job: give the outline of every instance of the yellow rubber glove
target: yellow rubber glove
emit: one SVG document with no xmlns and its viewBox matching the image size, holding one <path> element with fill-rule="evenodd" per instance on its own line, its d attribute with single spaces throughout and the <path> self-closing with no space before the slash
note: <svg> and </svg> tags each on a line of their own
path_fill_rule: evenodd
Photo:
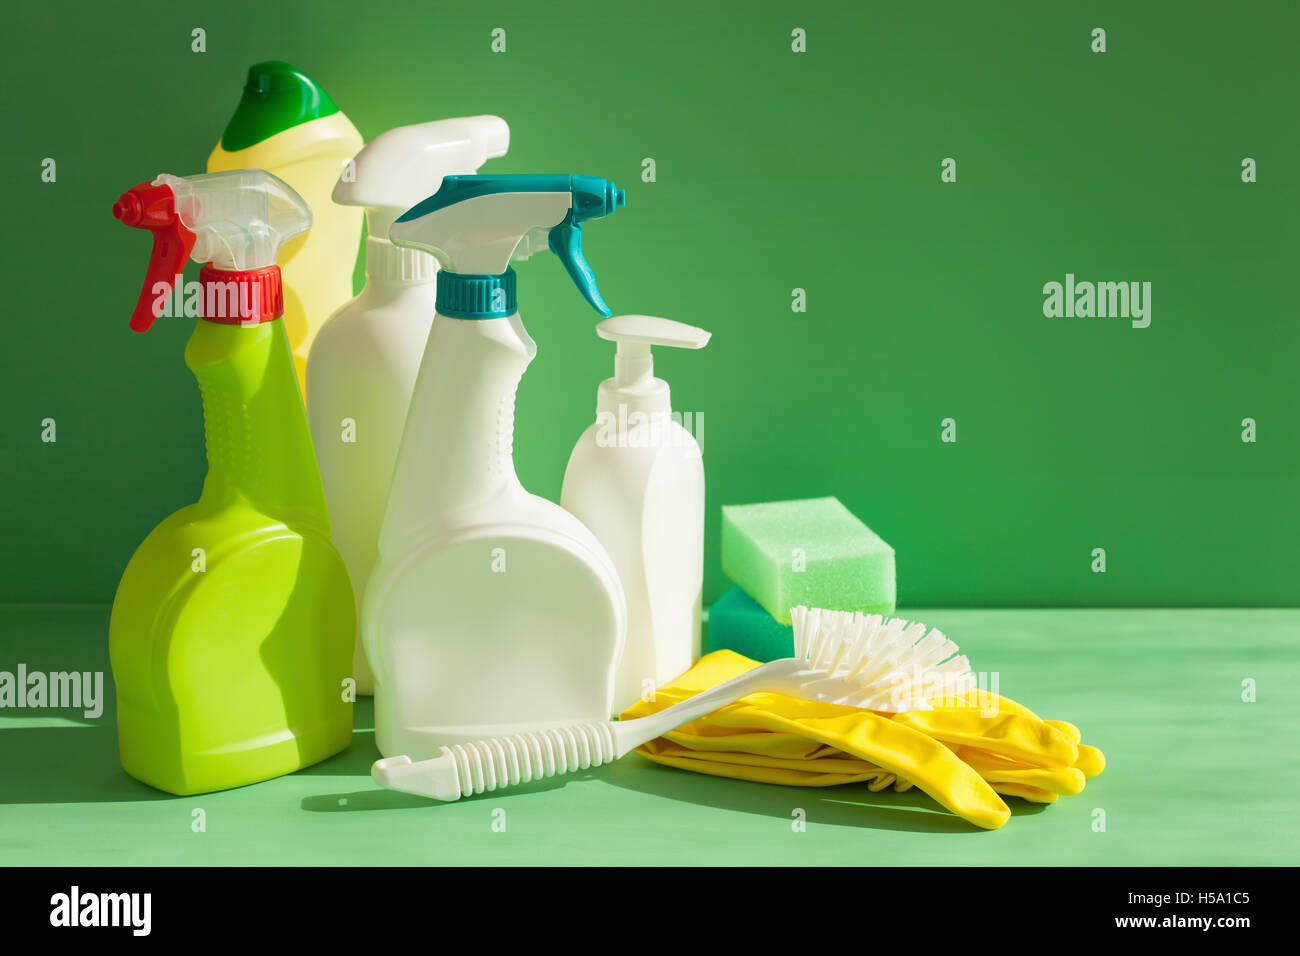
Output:
<svg viewBox="0 0 1300 956">
<path fill-rule="evenodd" d="M 937 710 L 888 715 L 846 706 L 805 701 L 777 694 L 754 693 L 637 749 L 651 760 L 682 769 L 738 779 L 797 786 L 827 786 L 864 781 L 871 790 L 906 790 L 915 784 L 942 805 L 976 825 L 991 829 L 1001 826 L 1011 814 L 997 792 L 1037 802 L 1054 802 L 1060 794 L 1079 793 L 1085 777 L 1095 776 L 1105 764 L 1100 751 L 1080 743 L 1079 729 L 1063 721 L 1044 721 L 1016 702 L 990 694 L 978 698 L 968 696 L 931 701 Z M 687 672 L 656 693 L 654 702 L 639 702 L 619 715 L 626 720 L 656 712 L 760 665 L 731 651 L 719 651 L 706 656 Z"/>
<path fill-rule="evenodd" d="M 868 780 L 881 789 L 900 777 L 923 790 L 948 810 L 987 830 L 1002 826 L 1010 816 L 1009 809 L 989 784 L 942 742 L 874 712 L 848 706 L 798 700 L 778 694 L 758 693 L 726 706 L 637 750 L 660 763 L 720 776 L 802 786 L 822 786 Z M 657 691 L 653 702 L 640 702 L 620 714 L 622 720 L 655 712 L 759 665 L 730 651 L 720 651 L 709 655 L 674 683 Z M 857 763 L 845 763 L 846 758 L 857 758 Z"/>
</svg>

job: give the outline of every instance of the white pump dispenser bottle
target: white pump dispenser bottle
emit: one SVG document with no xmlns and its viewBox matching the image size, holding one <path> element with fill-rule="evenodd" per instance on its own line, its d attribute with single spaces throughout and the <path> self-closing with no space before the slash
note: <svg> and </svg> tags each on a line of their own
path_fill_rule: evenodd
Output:
<svg viewBox="0 0 1300 956">
<path fill-rule="evenodd" d="M 615 375 L 599 384 L 596 420 L 577 441 L 565 472 L 561 504 L 595 533 L 617 566 L 629 609 L 627 639 L 615 683 L 615 705 L 620 711 L 688 669 L 699 656 L 705 487 L 701 448 L 697 441 L 703 420 L 699 415 L 677 416 L 672 413 L 668 383 L 654 376 L 651 346 L 701 349 L 711 336 L 703 329 L 653 316 L 623 315 L 600 322 L 596 330 L 602 338 L 616 342 Z M 683 424 L 688 421 L 694 426 L 695 436 Z"/>
</svg>

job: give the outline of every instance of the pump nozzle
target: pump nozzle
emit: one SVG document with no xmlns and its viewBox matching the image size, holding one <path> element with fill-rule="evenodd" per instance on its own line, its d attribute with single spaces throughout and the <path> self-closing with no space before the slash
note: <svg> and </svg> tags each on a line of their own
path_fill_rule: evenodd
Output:
<svg viewBox="0 0 1300 956">
<path fill-rule="evenodd" d="M 513 313 L 513 281 L 504 281 L 511 260 L 527 258 L 537 247 L 531 232 L 547 230 L 547 247 L 560 258 L 582 295 L 602 316 L 612 314 L 600 295 L 581 246 L 581 223 L 611 214 L 625 203 L 625 191 L 597 176 L 567 175 L 477 175 L 445 176 L 438 191 L 400 216 L 388 233 L 395 244 L 424 250 L 435 256 L 446 274 L 485 280 L 500 280 L 508 304 L 489 311 L 465 311 L 460 314 L 481 317 Z M 440 289 L 439 313 L 457 315 L 444 309 Z M 448 278 L 447 289 L 456 288 Z"/>
<path fill-rule="evenodd" d="M 161 174 L 154 180 L 137 186 L 123 194 L 113 206 L 113 215 L 125 224 L 154 232 L 154 244 L 144 286 L 129 325 L 136 331 L 147 331 L 156 317 L 155 307 L 163 303 L 188 257 L 224 273 L 251 273 L 274 267 L 281 244 L 311 227 L 312 214 L 305 202 L 292 188 L 270 173 L 258 168 L 184 177 Z M 278 296 L 278 275 L 270 290 Z M 276 317 L 263 310 L 260 320 Z M 205 316 L 221 321 L 231 316 Z"/>
<path fill-rule="evenodd" d="M 652 346 L 665 346 L 689 349 L 702 349 L 709 341 L 712 334 L 703 329 L 664 318 L 645 315 L 622 315 L 600 322 L 595 329 L 600 337 L 617 345 L 614 377 L 602 383 L 598 395 L 598 409 L 607 410 L 624 404 L 635 410 L 667 413 L 670 409 L 667 384 L 653 375 Z"/>
</svg>

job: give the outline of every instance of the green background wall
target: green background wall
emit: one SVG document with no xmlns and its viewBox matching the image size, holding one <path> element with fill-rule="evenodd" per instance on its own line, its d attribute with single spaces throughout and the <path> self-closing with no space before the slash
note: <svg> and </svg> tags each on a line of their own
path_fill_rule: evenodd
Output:
<svg viewBox="0 0 1300 956">
<path fill-rule="evenodd" d="M 198 173 L 238 99 L 248 64 L 284 58 L 318 79 L 367 138 L 395 125 L 491 111 L 512 124 L 511 152 L 484 171 L 591 172 L 627 187 L 628 207 L 587 231 L 588 257 L 615 312 L 653 312 L 713 330 L 707 351 L 658 357 L 679 409 L 703 413 L 709 500 L 706 600 L 725 589 L 716 548 L 721 503 L 835 494 L 897 548 L 901 601 L 908 604 L 1300 604 L 1300 424 L 1295 269 L 1300 207 L 1300 125 L 1296 124 L 1298 7 L 1292 3 L 1092 3 L 1087 13 L 1047 3 L 548 3 L 318 2 L 307 4 L 155 4 L 139 14 L 104 5 L 25 4 L 9 9 L 4 63 L 5 325 L 0 372 L 0 601 L 108 601 L 132 549 L 159 518 L 196 497 L 203 473 L 200 402 L 180 356 L 192 322 L 163 320 L 145 336 L 125 326 L 146 265 L 147 237 L 121 227 L 108 212 L 118 192 L 159 172 Z M 520 391 L 516 448 L 520 477 L 531 490 L 556 498 L 569 448 L 593 415 L 596 383 L 610 370 L 612 351 L 558 263 L 542 256 L 520 267 L 522 313 L 541 350 Z M 1152 282 L 1152 323 L 1043 317 L 1043 285 L 1070 272 L 1082 279 Z M 1090 52 L 1092 28 L 1107 29 L 1107 53 Z M 191 28 L 206 29 L 207 53 L 191 53 Z M 957 159 L 957 183 L 939 181 L 944 157 Z M 1242 158 L 1258 161 L 1258 183 L 1242 183 Z M 939 441 L 943 418 L 957 420 L 957 443 Z M 792 28 L 807 30 L 807 53 L 791 52 Z M 807 313 L 791 312 L 792 288 L 807 290 Z M 490 52 L 494 27 L 507 30 L 507 53 Z M 1258 421 L 1258 442 L 1240 440 L 1244 417 Z M 1107 573 L 1090 571 L 1095 547 L 1107 549 Z M 43 158 L 57 160 L 57 182 L 40 181 Z M 57 443 L 40 441 L 44 418 L 57 420 Z M 657 182 L 641 182 L 643 158 L 656 160 Z"/>
</svg>

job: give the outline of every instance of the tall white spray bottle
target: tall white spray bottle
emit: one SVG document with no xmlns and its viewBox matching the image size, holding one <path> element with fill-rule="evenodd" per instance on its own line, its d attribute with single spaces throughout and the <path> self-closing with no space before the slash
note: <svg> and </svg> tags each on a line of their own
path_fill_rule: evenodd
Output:
<svg viewBox="0 0 1300 956">
<path fill-rule="evenodd" d="M 702 349 L 710 339 L 710 332 L 656 316 L 623 315 L 601 322 L 596 329 L 601 338 L 616 342 L 615 375 L 601 383 L 598 390 L 596 420 L 577 441 L 565 472 L 561 504 L 590 528 L 608 551 L 619 572 L 628 607 L 628 638 L 615 681 L 615 706 L 619 711 L 688 669 L 699 656 L 703 552 L 705 482 L 701 449 L 695 437 L 672 412 L 668 383 L 654 376 L 651 346 Z M 703 420 L 691 415 L 692 425 Z"/>
<path fill-rule="evenodd" d="M 332 540 L 346 562 L 355 593 L 361 596 L 376 558 L 379 533 L 399 444 L 419 366 L 434 315 L 437 260 L 421 249 L 396 247 L 388 237 L 389 228 L 400 214 L 437 189 L 445 175 L 474 173 L 485 160 L 505 155 L 510 133 L 503 118 L 485 115 L 442 120 L 392 129 L 374 138 L 345 170 L 332 192 L 335 204 L 365 207 L 368 229 L 365 284 L 360 294 L 333 314 L 320 331 L 309 354 L 307 369 L 307 409 L 333 528 Z M 358 635 L 352 670 L 360 694 L 372 694 L 374 681 Z"/>
<path fill-rule="evenodd" d="M 374 673 L 376 743 L 383 756 L 433 757 L 444 746 L 610 716 L 614 671 L 625 639 L 626 607 L 615 567 L 593 533 L 559 505 L 525 491 L 516 474 L 512 452 L 516 388 L 537 347 L 520 322 L 511 261 L 550 246 L 592 306 L 608 316 L 581 251 L 581 222 L 606 216 L 624 203 L 623 191 L 595 176 L 446 176 L 438 192 L 402 215 L 389 231 L 394 243 L 423 250 L 439 258 L 437 309 L 408 414 L 379 541 L 379 557 L 363 596 L 362 637 Z"/>
</svg>

